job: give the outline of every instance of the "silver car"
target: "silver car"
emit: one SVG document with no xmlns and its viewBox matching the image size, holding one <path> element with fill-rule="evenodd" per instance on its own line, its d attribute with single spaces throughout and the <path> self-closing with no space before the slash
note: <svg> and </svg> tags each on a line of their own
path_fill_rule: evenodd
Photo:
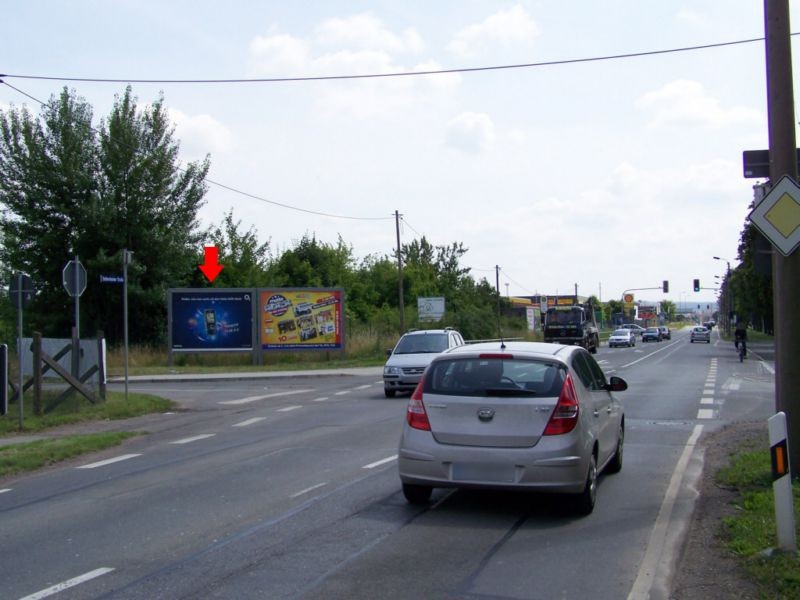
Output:
<svg viewBox="0 0 800 600">
<path fill-rule="evenodd" d="M 398 453 L 399 474 L 405 499 L 416 504 L 429 502 L 433 487 L 476 488 L 541 491 L 571 494 L 577 513 L 588 514 L 594 509 L 598 473 L 602 471 L 617 472 L 622 468 L 625 421 L 623 407 L 612 392 L 627 390 L 626 381 L 615 376 L 608 379 L 592 356 L 581 347 L 528 342 L 489 342 L 457 347 L 434 358 L 410 398 Z"/>
<path fill-rule="evenodd" d="M 443 329 L 421 330 L 412 330 L 403 335 L 392 350 L 387 351 L 388 358 L 383 371 L 384 393 L 387 398 L 395 396 L 398 391 L 404 391 L 413 392 L 425 369 L 435 356 L 444 351 L 465 344 L 464 340 L 460 333 L 452 328 L 448 327 Z"/>
<path fill-rule="evenodd" d="M 710 344 L 710 331 L 706 327 L 702 326 L 696 326 L 691 329 L 690 335 L 690 341 L 691 343 L 703 341 Z"/>
<path fill-rule="evenodd" d="M 609 336 L 608 345 L 611 348 L 621 346 L 630 347 L 635 346 L 636 342 L 635 333 L 628 329 L 617 329 Z"/>
</svg>

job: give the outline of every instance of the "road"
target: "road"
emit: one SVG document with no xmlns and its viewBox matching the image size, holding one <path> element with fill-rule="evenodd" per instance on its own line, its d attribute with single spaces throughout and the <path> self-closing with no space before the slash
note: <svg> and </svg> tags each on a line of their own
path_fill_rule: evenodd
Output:
<svg viewBox="0 0 800 600">
<path fill-rule="evenodd" d="M 766 420 L 774 411 L 772 365 L 754 355 L 740 364 L 732 346 L 713 335 L 711 344 L 689 344 L 688 330 L 673 332 L 673 340 L 622 349 L 601 348 L 596 357 L 606 372 L 624 377 L 630 388 L 620 395 L 626 408 L 625 464 L 621 473 L 600 478 L 596 511 L 586 518 L 574 517 L 558 496 L 435 490 L 429 507 L 412 507 L 403 500 L 396 471 L 396 451 L 407 397 L 384 398 L 379 368 L 348 375 L 217 381 L 132 382 L 129 388 L 175 399 L 182 408 L 177 412 L 139 418 L 126 425 L 148 432 L 114 449 L 0 483 L 0 558 L 4 567 L 2 598 L 138 599 L 169 598 L 469 598 L 546 599 L 557 598 L 668 598 L 670 578 L 694 499 L 693 485 L 703 461 L 695 445 L 700 435 L 733 420 Z"/>
</svg>

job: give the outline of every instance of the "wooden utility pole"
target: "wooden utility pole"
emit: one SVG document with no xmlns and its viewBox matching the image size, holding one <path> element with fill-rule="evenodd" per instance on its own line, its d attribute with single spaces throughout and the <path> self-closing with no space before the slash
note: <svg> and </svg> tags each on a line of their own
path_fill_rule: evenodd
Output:
<svg viewBox="0 0 800 600">
<path fill-rule="evenodd" d="M 790 465 L 793 478 L 800 474 L 800 307 L 800 251 L 785 257 L 773 250 L 773 290 L 775 357 L 776 372 L 775 377 L 776 410 L 786 412 L 789 435 Z M 796 148 L 789 8 L 789 0 L 765 0 L 765 35 L 770 167 L 770 178 L 774 187 L 785 175 L 797 180 Z"/>
</svg>

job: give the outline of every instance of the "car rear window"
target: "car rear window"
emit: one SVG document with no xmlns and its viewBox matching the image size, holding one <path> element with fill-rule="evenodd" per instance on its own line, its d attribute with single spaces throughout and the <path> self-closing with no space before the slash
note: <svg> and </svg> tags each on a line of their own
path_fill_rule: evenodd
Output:
<svg viewBox="0 0 800 600">
<path fill-rule="evenodd" d="M 566 368 L 563 364 L 537 360 L 513 358 L 486 358 L 472 357 L 437 361 L 430 366 L 424 385 L 424 392 L 434 394 L 468 396 L 490 396 L 494 395 L 511 396 L 559 396 L 566 374 Z"/>
</svg>

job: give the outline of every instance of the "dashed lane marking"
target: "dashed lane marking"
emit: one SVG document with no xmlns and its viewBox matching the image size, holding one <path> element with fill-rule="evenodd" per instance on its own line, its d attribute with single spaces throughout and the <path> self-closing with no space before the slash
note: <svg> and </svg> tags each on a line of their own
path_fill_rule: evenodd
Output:
<svg viewBox="0 0 800 600">
<path fill-rule="evenodd" d="M 240 405 L 254 402 L 270 398 L 280 397 L 306 393 L 314 391 L 314 389 L 303 389 L 301 390 L 297 390 L 278 392 L 262 395 L 248 397 L 234 400 L 222 401 L 218 402 L 218 404 L 227 405 Z"/>
<path fill-rule="evenodd" d="M 181 444 L 186 444 L 216 436 L 212 433 L 210 434 L 202 434 L 170 442 L 170 444 L 180 445 Z"/>
<path fill-rule="evenodd" d="M 371 469 L 393 461 L 397 459 L 397 455 L 396 454 L 380 460 L 369 464 L 362 467 L 364 469 Z"/>
<path fill-rule="evenodd" d="M 266 419 L 266 417 L 255 417 L 235 424 L 234 423 L 233 427 L 243 427 L 248 426 Z"/>
<path fill-rule="evenodd" d="M 113 571 L 113 568 L 104 567 L 99 568 L 76 577 L 54 585 L 50 587 L 20 599 L 21 600 L 39 600 L 55 594 L 93 579 Z"/>
<path fill-rule="evenodd" d="M 141 454 L 125 454 L 112 458 L 76 467 L 76 468 L 81 469 L 91 469 L 100 467 L 104 466 L 118 462 L 141 456 Z"/>
<path fill-rule="evenodd" d="M 697 420 L 706 419 L 713 419 L 715 410 L 711 409 L 698 409 Z"/>
<path fill-rule="evenodd" d="M 314 402 L 321 402 L 325 401 L 329 399 L 328 397 L 321 397 L 311 400 Z"/>
<path fill-rule="evenodd" d="M 327 485 L 327 482 L 322 482 L 290 495 L 290 498 L 296 498 L 317 489 Z"/>
<path fill-rule="evenodd" d="M 4 489 L 0 489 L 0 494 L 5 493 L 12 491 L 12 488 L 6 488 Z"/>
<path fill-rule="evenodd" d="M 300 405 L 292 405 L 279 409 L 277 409 L 277 412 L 288 412 L 302 408 L 302 406 Z"/>
</svg>

